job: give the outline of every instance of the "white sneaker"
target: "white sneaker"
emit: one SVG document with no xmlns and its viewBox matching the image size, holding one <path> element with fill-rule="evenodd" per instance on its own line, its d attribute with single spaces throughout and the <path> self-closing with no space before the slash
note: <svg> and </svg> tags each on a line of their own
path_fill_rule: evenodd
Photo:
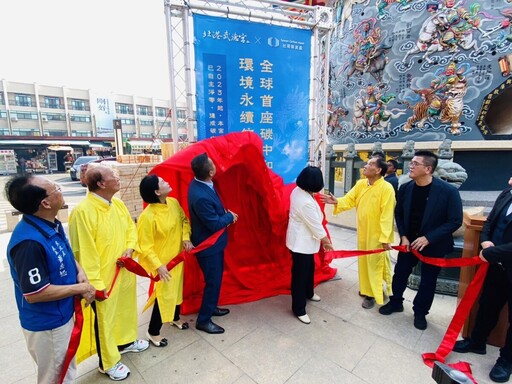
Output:
<svg viewBox="0 0 512 384">
<path fill-rule="evenodd" d="M 98 368 L 99 372 L 108 375 L 111 380 L 116 381 L 120 381 L 125 379 L 130 375 L 130 371 L 129 368 L 120 361 L 118 363 L 114 365 L 115 366 L 107 370 L 102 370 L 104 369 Z"/>
<path fill-rule="evenodd" d="M 143 351 L 149 348 L 149 342 L 146 340 L 141 340 L 139 339 L 121 351 L 120 352 L 121 355 L 129 352 L 138 353 Z"/>
<path fill-rule="evenodd" d="M 299 316 L 297 316 L 300 321 L 306 324 L 310 324 L 311 322 L 311 321 L 308 315 L 306 313 L 305 315 Z"/>
<path fill-rule="evenodd" d="M 321 300 L 320 296 L 315 293 L 310 299 L 311 301 L 318 302 Z"/>
</svg>

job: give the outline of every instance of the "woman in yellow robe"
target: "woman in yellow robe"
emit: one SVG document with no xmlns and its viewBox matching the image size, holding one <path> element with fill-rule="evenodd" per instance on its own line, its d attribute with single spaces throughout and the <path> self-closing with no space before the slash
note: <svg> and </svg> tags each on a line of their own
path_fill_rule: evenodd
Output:
<svg viewBox="0 0 512 384">
<path fill-rule="evenodd" d="M 359 180 L 353 188 L 344 196 L 337 199 L 332 195 L 323 199 L 326 203 L 336 204 L 333 211 L 335 215 L 346 210 L 356 208 L 357 222 L 357 236 L 358 250 L 371 250 L 380 248 L 391 249 L 391 245 L 394 241 L 394 231 L 393 227 L 395 200 L 395 193 L 391 184 L 384 180 L 383 176 L 388 168 L 385 161 L 375 157 L 369 160 L 363 171 L 366 179 Z M 371 308 L 375 302 L 381 306 L 384 302 L 382 282 L 386 282 L 387 296 L 391 295 L 391 265 L 389 251 L 365 256 L 358 257 L 358 266 L 360 290 L 360 295 L 365 297 L 363 308 Z"/>
<path fill-rule="evenodd" d="M 183 300 L 183 262 L 174 267 L 171 271 L 167 271 L 166 265 L 184 249 L 190 250 L 193 246 L 190 240 L 191 228 L 188 220 L 183 210 L 176 199 L 168 197 L 171 188 L 166 181 L 155 175 L 147 175 L 141 182 L 139 187 L 141 196 L 148 205 L 141 214 L 138 220 L 137 225 L 140 252 L 136 252 L 140 263 L 149 273 L 160 276 L 160 280 L 155 284 L 155 288 L 146 305 L 145 309 L 154 304 L 151 318 L 146 336 L 155 346 L 162 347 L 167 346 L 167 339 L 159 337 L 162 324 L 168 322 L 182 329 L 187 329 L 188 325 L 179 319 L 179 306 Z"/>
</svg>

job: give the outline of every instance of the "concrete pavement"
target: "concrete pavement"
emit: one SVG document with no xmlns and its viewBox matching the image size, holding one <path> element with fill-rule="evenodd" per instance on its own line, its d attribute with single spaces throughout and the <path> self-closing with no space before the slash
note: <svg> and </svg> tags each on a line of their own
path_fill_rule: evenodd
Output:
<svg viewBox="0 0 512 384">
<path fill-rule="evenodd" d="M 307 304 L 312 323 L 307 325 L 300 322 L 291 314 L 291 297 L 282 295 L 250 303 L 228 306 L 232 313 L 216 320 L 227 330 L 223 335 L 210 335 L 194 329 L 195 314 L 181 316 L 192 325 L 189 330 L 183 331 L 165 324 L 161 333 L 170 341 L 167 348 L 151 348 L 143 353 L 123 355 L 123 360 L 133 372 L 125 383 L 227 383 L 245 384 L 252 383 L 343 383 L 354 384 L 387 383 L 391 384 L 432 383 L 431 370 L 422 363 L 421 353 L 435 351 L 455 310 L 457 299 L 451 296 L 437 295 L 431 313 L 427 318 L 429 325 L 425 332 L 413 328 L 412 300 L 415 292 L 407 289 L 404 313 L 383 316 L 378 313 L 378 306 L 369 310 L 362 309 L 358 292 L 357 261 L 353 258 L 335 260 L 332 265 L 338 269 L 338 279 L 320 284 L 315 290 L 323 300 Z M 3 369 L 3 383 L 35 383 L 35 366 L 28 354 L 18 320 L 12 285 L 5 258 L 5 249 L 10 233 L 0 233 L 0 329 L 0 365 Z M 498 355 L 497 347 L 488 347 L 487 356 L 454 354 L 449 356 L 448 363 L 463 360 L 471 362 L 477 383 L 491 383 L 488 374 Z M 97 371 L 97 357 L 92 357 L 79 366 L 77 383 L 110 383 L 109 379 Z M 336 249 L 355 249 L 355 231 L 332 225 L 328 225 Z M 139 307 L 141 311 L 146 298 L 147 281 L 139 278 Z M 147 329 L 149 313 L 139 315 L 139 336 L 143 337 Z"/>
</svg>

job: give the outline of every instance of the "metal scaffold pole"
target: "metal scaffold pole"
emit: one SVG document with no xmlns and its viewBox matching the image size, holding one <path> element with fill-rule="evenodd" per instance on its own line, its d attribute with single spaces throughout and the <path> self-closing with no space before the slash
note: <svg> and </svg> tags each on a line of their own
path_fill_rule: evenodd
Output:
<svg viewBox="0 0 512 384">
<path fill-rule="evenodd" d="M 169 69 L 171 93 L 172 121 L 172 133 L 175 151 L 179 150 L 179 140 L 193 142 L 197 139 L 195 109 L 196 111 L 193 38 L 191 34 L 192 26 L 192 15 L 196 14 L 225 17 L 252 22 L 256 22 L 292 28 L 308 29 L 312 31 L 312 50 L 311 69 L 309 137 L 310 142 L 308 159 L 309 163 L 318 165 L 325 171 L 324 161 L 326 141 L 329 56 L 330 35 L 333 27 L 333 16 L 331 7 L 310 6 L 273 0 L 164 0 L 167 25 Z M 177 106 L 183 110 L 186 106 L 186 116 L 177 116 Z M 186 128 L 186 135 L 178 128 Z"/>
</svg>

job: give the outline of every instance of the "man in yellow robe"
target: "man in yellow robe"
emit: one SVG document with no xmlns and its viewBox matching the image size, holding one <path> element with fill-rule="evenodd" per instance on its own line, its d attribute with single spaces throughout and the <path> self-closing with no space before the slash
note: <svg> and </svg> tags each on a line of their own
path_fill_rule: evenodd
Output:
<svg viewBox="0 0 512 384">
<path fill-rule="evenodd" d="M 183 249 L 190 250 L 194 247 L 190 241 L 191 229 L 189 221 L 178 201 L 168 196 L 172 189 L 165 180 L 153 174 L 143 178 L 139 187 L 141 196 L 148 205 L 138 218 L 137 225 L 140 252 L 135 253 L 141 265 L 151 274 L 160 276 L 160 280 L 155 285 L 153 292 L 146 305 L 145 310 L 154 304 L 153 311 L 146 336 L 155 346 L 162 347 L 167 346 L 167 339 L 159 337 L 162 323 L 170 323 L 181 329 L 187 329 L 189 324 L 179 321 L 180 305 L 183 301 L 183 289 L 184 263 L 182 262 L 177 265 L 169 272 L 166 267 L 169 262 L 181 253 Z"/>
<path fill-rule="evenodd" d="M 358 262 L 360 293 L 364 298 L 362 305 L 366 310 L 372 308 L 376 302 L 381 306 L 384 302 L 382 282 L 386 282 L 387 295 L 391 295 L 391 264 L 388 250 L 392 249 L 391 244 L 394 240 L 394 232 L 393 227 L 395 200 L 395 193 L 392 185 L 384 180 L 383 176 L 386 174 L 387 164 L 381 157 L 375 156 L 368 161 L 364 168 L 363 173 L 366 179 L 359 180 L 353 188 L 342 198 L 336 198 L 331 194 L 327 196 L 322 196 L 322 200 L 327 203 L 336 204 L 334 211 L 335 215 L 343 211 L 356 208 L 357 218 L 357 228 L 358 250 L 369 250 L 384 248 L 385 252 L 359 257 Z"/>
<path fill-rule="evenodd" d="M 117 259 L 123 256 L 131 257 L 137 243 L 137 234 L 135 225 L 126 207 L 122 201 L 112 196 L 120 190 L 120 180 L 109 166 L 98 165 L 87 170 L 86 181 L 89 191 L 86 197 L 71 213 L 69 222 L 70 242 L 76 258 L 81 264 L 91 283 L 97 289 L 96 302 L 91 305 L 94 312 L 84 311 L 84 329 L 77 359 L 81 361 L 97 352 L 99 359 L 99 371 L 116 381 L 126 378 L 130 372 L 129 368 L 120 361 L 122 352 L 140 352 L 148 348 L 149 344 L 146 340 L 137 340 L 137 323 L 136 276 L 122 268 L 112 291 L 107 297 L 107 293 L 113 284 Z"/>
</svg>

